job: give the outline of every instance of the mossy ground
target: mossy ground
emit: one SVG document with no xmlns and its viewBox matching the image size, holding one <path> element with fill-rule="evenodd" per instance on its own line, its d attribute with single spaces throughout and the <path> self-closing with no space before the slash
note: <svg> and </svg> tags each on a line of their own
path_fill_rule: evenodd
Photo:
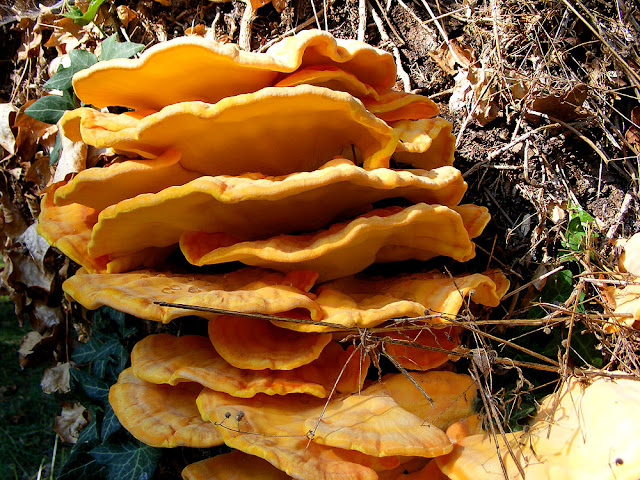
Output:
<svg viewBox="0 0 640 480">
<path fill-rule="evenodd" d="M 4 297 L 0 301 L 0 479 L 36 479 L 40 470 L 42 479 L 50 478 L 56 435 L 52 430 L 59 407 L 57 399 L 42 392 L 40 383 L 45 365 L 21 370 L 18 354 L 22 337 L 31 329 L 28 325 L 20 328 L 13 309 L 13 304 Z M 54 471 L 61 466 L 65 459 L 66 447 L 58 443 L 55 459 Z"/>
</svg>

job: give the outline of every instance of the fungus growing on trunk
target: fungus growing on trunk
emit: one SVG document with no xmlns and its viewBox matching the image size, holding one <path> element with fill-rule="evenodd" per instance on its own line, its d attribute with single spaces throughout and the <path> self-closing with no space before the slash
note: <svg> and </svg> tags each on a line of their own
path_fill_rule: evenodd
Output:
<svg viewBox="0 0 640 480">
<path fill-rule="evenodd" d="M 435 117 L 439 109 L 428 97 L 392 90 L 396 71 L 392 56 L 360 42 L 336 40 L 325 32 L 309 31 L 286 39 L 260 54 L 191 37 L 150 48 L 140 59 L 101 62 L 73 77 L 74 90 L 85 105 L 126 107 L 134 110 L 116 114 L 85 107 L 66 113 L 60 123 L 68 138 L 129 155 L 105 167 L 88 168 L 66 183 L 53 185 L 43 199 L 39 230 L 46 239 L 84 267 L 63 283 L 64 292 L 90 310 L 106 305 L 140 318 L 165 323 L 179 317 L 197 315 L 208 320 L 209 336 L 154 334 L 139 341 L 132 352 L 132 365 L 111 389 L 110 400 L 121 423 L 141 440 L 155 446 L 209 446 L 223 443 L 240 451 L 185 467 L 183 478 L 251 478 L 257 470 L 271 480 L 288 478 L 328 480 L 396 480 L 422 478 L 436 467 L 427 459 L 449 453 L 454 446 L 443 430 L 474 412 L 475 388 L 469 376 L 429 371 L 410 374 L 421 389 L 402 375 L 385 375 L 380 383 L 363 383 L 378 345 L 408 369 L 426 370 L 445 362 L 459 341 L 452 320 L 467 298 L 478 304 L 497 306 L 509 283 L 499 271 L 453 276 L 433 272 L 371 278 L 359 273 L 372 263 L 427 260 L 442 254 L 463 262 L 475 256 L 474 240 L 490 220 L 487 208 L 459 204 L 467 187 L 460 172 L 452 167 L 454 142 L 451 123 Z M 371 333 L 375 346 L 353 334 L 359 329 L 399 326 L 406 316 L 413 320 L 412 330 L 389 334 L 386 340 Z M 268 268 L 228 266 L 229 273 L 203 273 L 202 266 L 237 261 Z M 408 337 L 418 345 L 444 347 L 435 356 L 391 341 Z M 420 169 L 401 169 L 407 163 Z"/>
</svg>

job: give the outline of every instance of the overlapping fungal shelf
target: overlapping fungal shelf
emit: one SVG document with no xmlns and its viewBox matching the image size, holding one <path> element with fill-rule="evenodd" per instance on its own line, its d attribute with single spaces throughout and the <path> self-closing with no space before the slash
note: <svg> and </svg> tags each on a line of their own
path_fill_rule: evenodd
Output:
<svg viewBox="0 0 640 480">
<path fill-rule="evenodd" d="M 461 332 L 449 321 L 466 300 L 495 307 L 510 285 L 499 270 L 453 277 L 435 271 L 374 278 L 359 273 L 373 263 L 428 259 L 444 255 L 463 262 L 475 256 L 474 241 L 490 219 L 486 208 L 460 204 L 467 185 L 453 164 L 454 139 L 451 124 L 437 117 L 438 107 L 426 97 L 393 90 L 396 69 L 391 55 L 360 42 L 337 40 L 325 32 L 306 31 L 259 54 L 195 38 L 178 39 L 150 48 L 140 59 L 104 61 L 74 76 L 74 89 L 86 105 L 128 107 L 127 113 L 112 114 L 85 107 L 66 113 L 61 122 L 63 133 L 72 140 L 114 149 L 121 157 L 110 165 L 86 170 L 50 188 L 44 197 L 37 231 L 83 268 L 63 284 L 66 294 L 90 310 L 106 305 L 144 319 L 165 323 L 182 316 L 197 315 L 208 321 L 209 337 L 154 335 L 141 340 L 132 351 L 131 365 L 112 388 L 109 399 L 121 423 L 140 441 L 159 447 L 229 445 L 235 452 L 185 467 L 183 478 L 272 478 L 336 480 L 410 479 L 412 473 L 436 471 L 432 458 L 450 453 L 454 446 L 444 430 L 474 413 L 475 387 L 469 376 L 430 370 L 447 362 Z M 427 321 L 415 321 L 410 331 L 388 335 L 415 341 L 414 347 L 388 344 L 385 351 L 411 372 L 422 392 L 402 374 L 389 374 L 377 382 L 365 381 L 371 358 L 348 338 L 357 329 L 386 325 L 398 318 L 423 316 L 426 310 L 434 315 Z M 203 273 L 196 267 L 238 261 L 247 265 L 225 274 Z M 247 314 L 239 317 L 162 305 L 157 302 L 209 307 Z M 178 254 L 195 266 L 187 274 L 170 263 Z M 267 321 L 249 314 L 275 315 L 284 319 Z M 441 348 L 439 352 L 419 349 L 416 344 Z"/>
</svg>

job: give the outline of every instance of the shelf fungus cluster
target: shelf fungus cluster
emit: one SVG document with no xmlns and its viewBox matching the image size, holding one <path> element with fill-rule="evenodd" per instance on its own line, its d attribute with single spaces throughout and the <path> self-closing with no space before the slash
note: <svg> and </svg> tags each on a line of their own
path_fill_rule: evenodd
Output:
<svg viewBox="0 0 640 480">
<path fill-rule="evenodd" d="M 63 284 L 66 294 L 90 310 L 106 305 L 146 320 L 166 323 L 178 317 L 197 315 L 208 322 L 208 336 L 158 334 L 142 339 L 132 351 L 131 364 L 110 391 L 110 400 L 121 423 L 139 440 L 157 447 L 228 445 L 234 451 L 184 468 L 183 478 L 274 478 L 344 480 L 424 478 L 437 467 L 431 459 L 451 453 L 453 445 L 445 430 L 473 414 L 476 390 L 469 376 L 434 369 L 455 358 L 461 332 L 451 321 L 466 301 L 496 307 L 509 285 L 499 270 L 453 277 L 436 271 L 375 276 L 360 273 L 374 263 L 421 260 L 444 256 L 463 262 L 475 256 L 474 241 L 490 219 L 486 208 L 460 203 L 467 186 L 453 163 L 452 125 L 437 116 L 437 106 L 426 97 L 394 90 L 396 70 L 392 56 L 360 42 L 337 40 L 325 32 L 307 31 L 278 43 L 262 54 L 194 38 L 177 39 L 151 48 L 138 59 L 101 62 L 73 77 L 75 92 L 86 106 L 64 114 L 61 130 L 71 140 L 113 150 L 120 157 L 106 166 L 89 168 L 51 187 L 43 198 L 38 232 L 82 267 Z M 371 362 L 378 366 L 376 350 L 405 372 L 386 374 L 380 381 L 366 380 Z M 125 113 L 108 113 L 103 107 L 117 107 Z M 238 261 L 223 269 L 211 266 Z"/>
</svg>

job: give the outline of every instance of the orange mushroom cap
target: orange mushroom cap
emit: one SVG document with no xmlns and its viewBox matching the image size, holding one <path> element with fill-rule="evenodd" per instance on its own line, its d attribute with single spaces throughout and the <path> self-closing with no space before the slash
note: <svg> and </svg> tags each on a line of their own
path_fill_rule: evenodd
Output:
<svg viewBox="0 0 640 480">
<path fill-rule="evenodd" d="M 274 45 L 265 53 L 242 52 L 235 44 L 223 44 L 195 37 L 183 37 L 158 44 L 144 52 L 139 59 L 119 59 L 101 62 L 75 75 L 73 79 L 74 90 L 82 102 L 101 108 L 107 106 L 124 106 L 134 109 L 159 110 L 168 105 L 188 101 L 199 101 L 215 103 L 226 97 L 253 92 L 276 83 L 279 72 L 289 73 L 309 65 L 339 65 L 341 69 L 355 75 L 362 81 L 375 87 L 390 88 L 395 84 L 396 70 L 392 55 L 362 42 L 336 39 L 326 32 L 315 30 L 308 30 Z"/>
<path fill-rule="evenodd" d="M 305 428 L 314 432 L 312 441 L 324 445 L 358 451 L 372 456 L 387 457 L 396 455 L 407 456 L 435 457 L 449 452 L 452 448 L 448 438 L 440 429 L 428 424 L 424 425 L 422 420 L 397 404 L 391 396 L 367 396 L 366 391 L 361 395 L 355 395 L 331 401 L 321 417 L 306 419 Z"/>
<path fill-rule="evenodd" d="M 57 192 L 65 187 L 64 183 L 54 184 L 51 190 L 44 195 L 41 202 L 41 211 L 38 219 L 37 232 L 49 243 L 91 273 L 102 272 L 115 273 L 127 271 L 140 266 L 153 266 L 164 260 L 174 249 L 173 245 L 167 248 L 135 248 L 125 254 L 118 254 L 93 256 L 87 251 L 93 227 L 97 221 L 98 211 L 92 208 L 76 203 L 60 206 L 54 204 L 54 199 Z"/>
<path fill-rule="evenodd" d="M 309 85 L 287 88 L 265 88 L 256 92 L 222 99 L 218 103 L 186 102 L 170 105 L 157 112 L 145 116 L 132 126 L 129 117 L 123 123 L 121 115 L 104 113 L 88 108 L 79 108 L 65 113 L 61 120 L 61 128 L 68 138 L 98 147 L 111 147 L 121 153 L 140 155 L 147 158 L 157 157 L 171 147 L 182 153 L 181 163 L 184 168 L 207 175 L 237 175 L 249 172 L 258 172 L 271 175 L 285 175 L 293 172 L 314 170 L 345 150 L 355 148 L 362 154 L 364 168 L 369 169 L 388 167 L 390 158 L 397 144 L 397 137 L 393 129 L 366 110 L 360 101 L 348 94 Z"/>
<path fill-rule="evenodd" d="M 107 305 L 117 310 L 145 319 L 167 323 L 175 318 L 196 314 L 209 319 L 217 314 L 157 305 L 157 301 L 218 308 L 240 312 L 274 314 L 284 312 L 298 308 L 308 310 L 312 319 L 320 320 L 322 316 L 320 309 L 306 293 L 292 286 L 291 276 L 296 277 L 295 272 L 288 276 L 261 269 L 245 268 L 226 274 L 213 275 L 193 274 L 178 274 L 147 270 L 118 274 L 89 274 L 81 270 L 63 283 L 63 290 L 76 301 L 91 310 Z"/>
<path fill-rule="evenodd" d="M 90 256 L 87 250 L 87 245 L 90 239 L 92 229 L 97 221 L 99 211 L 79 204 L 73 204 L 60 207 L 54 204 L 54 198 L 57 190 L 65 184 L 61 183 L 53 186 L 52 191 L 46 192 L 41 201 L 41 212 L 38 219 L 37 231 L 48 243 L 61 251 L 73 261 L 93 272 L 100 271 L 105 271 L 108 260 L 107 256 L 94 257 Z"/>
<path fill-rule="evenodd" d="M 640 382 L 631 379 L 599 377 L 590 383 L 582 378 L 571 377 L 558 394 L 551 394 L 544 400 L 534 421 L 526 431 L 498 436 L 497 440 L 508 479 L 520 479 L 521 475 L 507 448 L 508 443 L 523 469 L 527 479 L 535 479 L 636 480 L 640 475 L 640 445 L 634 440 L 640 424 L 637 412 L 637 406 L 640 399 Z M 453 480 L 505 478 L 497 451 L 496 443 L 489 434 L 467 436 L 459 441 L 450 454 L 437 459 L 438 467 Z"/>
<path fill-rule="evenodd" d="M 387 89 L 378 92 L 380 93 L 380 99 L 363 99 L 364 106 L 372 113 L 386 122 L 395 122 L 399 120 L 415 120 L 431 118 L 439 113 L 439 108 L 432 100 L 425 96 L 404 92 Z"/>
<path fill-rule="evenodd" d="M 380 97 L 377 91 L 372 87 L 359 80 L 356 76 L 337 67 L 332 65 L 313 65 L 300 69 L 286 76 L 273 86 L 278 87 L 291 87 L 299 85 L 307 84 L 331 89 L 333 90 L 346 92 L 357 98 L 362 99 L 368 97 L 378 100 Z"/>
<path fill-rule="evenodd" d="M 443 166 L 449 166 L 453 164 L 456 137 L 452 135 L 452 124 L 441 118 L 431 118 L 433 119 L 403 120 L 390 123 L 399 139 L 393 158 L 397 162 L 414 166 L 418 168 L 431 169 Z"/>
<path fill-rule="evenodd" d="M 94 228 L 88 248 L 92 255 L 122 253 L 148 246 L 168 246 L 178 242 L 181 234 L 186 231 L 224 232 L 242 239 L 264 238 L 275 234 L 312 230 L 323 227 L 337 217 L 353 212 L 360 213 L 369 209 L 369 203 L 388 198 L 405 198 L 413 202 L 438 203 L 444 205 L 456 205 L 466 191 L 466 185 L 457 169 L 450 167 L 429 171 L 394 171 L 386 169 L 365 170 L 344 159 L 337 159 L 312 172 L 302 172 L 279 177 L 266 177 L 260 174 L 249 174 L 239 177 L 220 176 L 214 177 L 202 177 L 185 185 L 167 188 L 156 194 L 143 195 L 121 202 L 102 211 Z"/>
<path fill-rule="evenodd" d="M 468 417 L 474 413 L 477 399 L 477 388 L 470 376 L 446 371 L 428 371 L 426 372 L 410 372 L 412 379 L 421 386 L 422 390 L 429 395 L 431 401 L 421 392 L 407 376 L 400 374 L 389 374 L 383 377 L 381 381 L 363 390 L 362 395 L 389 394 L 398 405 L 428 423 L 445 431 L 453 423 Z"/>
<path fill-rule="evenodd" d="M 180 155 L 178 151 L 170 150 L 155 159 L 149 160 L 126 160 L 101 168 L 89 168 L 79 173 L 70 181 L 56 190 L 54 202 L 58 205 L 80 204 L 100 211 L 123 200 L 145 193 L 156 193 L 170 186 L 185 184 L 197 178 L 199 174 L 184 169 L 180 164 Z"/>
<path fill-rule="evenodd" d="M 299 395 L 289 395 L 285 397 L 268 397 L 258 395 L 250 399 L 238 399 L 206 389 L 198 398 L 197 403 L 203 418 L 216 423 L 227 445 L 250 454 L 259 456 L 295 478 L 326 480 L 337 478 L 359 480 L 377 479 L 377 471 L 390 470 L 413 458 L 409 457 L 387 456 L 374 457 L 357 451 L 321 445 L 314 441 L 309 442 L 307 435 L 307 420 L 317 419 L 323 410 L 324 401 Z M 435 427 L 423 426 L 420 419 L 412 417 L 415 422 L 407 432 L 394 434 L 390 432 L 376 431 L 371 425 L 376 423 L 376 415 L 372 415 L 383 397 L 378 396 L 358 405 L 348 417 L 355 419 L 359 412 L 362 422 L 342 426 L 340 435 L 351 435 L 355 446 L 361 446 L 365 437 L 374 438 L 380 448 L 379 453 L 391 449 L 401 449 L 393 445 L 404 443 L 407 452 L 415 450 L 414 444 L 424 445 L 431 442 L 424 437 L 432 435 L 431 439 L 440 438 L 447 452 L 451 447 L 445 434 Z M 344 406 L 339 400 L 332 400 L 328 408 Z M 395 413 L 407 417 L 397 409 L 392 408 L 388 417 L 393 417 Z"/>
<path fill-rule="evenodd" d="M 322 398 L 327 397 L 337 381 L 337 391 L 357 391 L 362 385 L 368 364 L 362 370 L 357 358 L 349 363 L 341 378 L 338 378 L 349 356 L 350 351 L 344 352 L 338 344 L 333 343 L 325 349 L 326 353 L 317 360 L 292 370 L 244 370 L 236 368 L 227 363 L 215 350 L 208 338 L 194 335 L 178 337 L 167 334 L 149 335 L 137 343 L 131 354 L 132 370 L 135 376 L 150 383 L 175 385 L 185 382 L 194 382 L 213 390 L 227 393 L 238 398 L 249 398 L 259 393 L 270 395 L 283 395 L 295 393 L 303 393 Z"/>
<path fill-rule="evenodd" d="M 495 307 L 509 288 L 509 282 L 500 271 L 488 271 L 483 274 L 461 275 L 453 278 L 438 272 L 420 273 L 380 279 L 368 279 L 364 277 L 345 277 L 318 285 L 313 291 L 317 296 L 314 301 L 323 311 L 322 323 L 331 323 L 345 327 L 371 328 L 393 318 L 422 316 L 426 311 L 433 316 L 428 323 L 432 325 L 447 324 L 449 316 L 457 314 L 467 296 L 475 303 Z M 331 327 L 286 322 L 276 322 L 278 326 L 303 332 L 326 332 Z"/>
<path fill-rule="evenodd" d="M 227 315 L 219 315 L 209 321 L 208 329 L 211 342 L 219 354 L 228 362 L 235 367 L 243 369 L 260 370 L 265 368 L 275 370 L 288 370 L 308 364 L 319 357 L 332 338 L 332 334 L 306 334 L 278 327 L 267 321 L 260 319 Z M 287 312 L 287 317 L 294 312 Z"/>
<path fill-rule="evenodd" d="M 282 235 L 261 241 L 239 242 L 229 235 L 192 232 L 183 234 L 180 241 L 180 247 L 188 262 L 200 266 L 235 261 L 282 271 L 301 270 L 312 270 L 318 272 L 320 282 L 357 273 L 377 261 L 396 261 L 412 259 L 427 260 L 439 255 L 449 256 L 459 261 L 466 261 L 474 256 L 474 247 L 460 217 L 452 208 L 436 205 L 418 204 L 404 209 L 392 208 L 374 210 L 348 223 L 337 224 L 316 233 L 296 235 Z"/>
<path fill-rule="evenodd" d="M 290 480 L 292 477 L 279 470 L 266 461 L 259 457 L 247 454 L 236 450 L 229 453 L 218 455 L 189 465 L 184 468 L 181 473 L 183 480 Z"/>
<path fill-rule="evenodd" d="M 404 368 L 410 370 L 427 370 L 439 367 L 449 360 L 456 360 L 460 357 L 443 352 L 435 351 L 386 342 L 385 347 L 386 352 L 390 355 Z M 384 333 L 384 337 L 436 348 L 452 351 L 459 346 L 459 336 L 461 332 L 461 327 L 427 328 Z"/>
<path fill-rule="evenodd" d="M 206 448 L 223 444 L 222 438 L 215 427 L 201 418 L 196 405 L 196 398 L 203 388 L 198 384 L 183 384 L 179 386 L 157 385 L 137 379 L 130 369 L 126 369 L 120 375 L 117 383 L 110 388 L 109 401 L 119 421 L 134 437 L 150 446 L 163 447 L 190 446 L 196 448 Z"/>
</svg>

